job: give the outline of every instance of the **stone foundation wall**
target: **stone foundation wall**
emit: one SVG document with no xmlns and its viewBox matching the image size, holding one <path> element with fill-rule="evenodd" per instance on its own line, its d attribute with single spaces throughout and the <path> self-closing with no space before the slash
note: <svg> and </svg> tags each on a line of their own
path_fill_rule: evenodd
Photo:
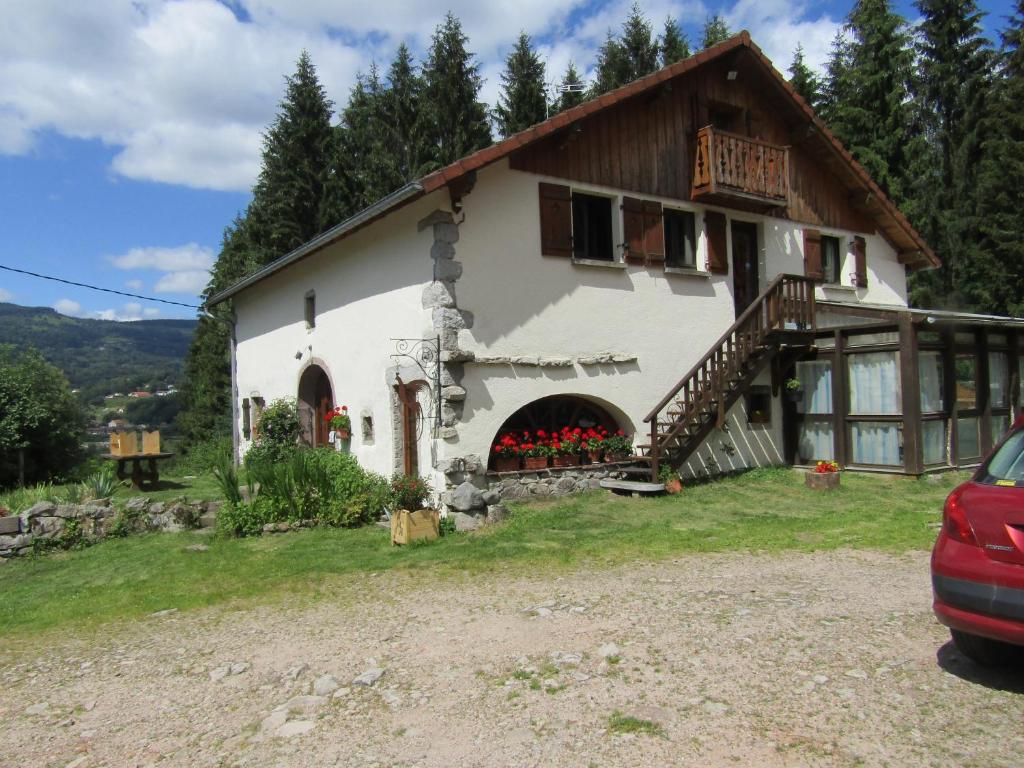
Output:
<svg viewBox="0 0 1024 768">
<path fill-rule="evenodd" d="M 221 502 L 211 501 L 193 501 L 153 502 L 143 497 L 130 498 L 122 508 L 115 508 L 108 498 L 81 504 L 58 504 L 42 500 L 18 515 L 0 518 L 0 559 L 30 554 L 42 548 L 58 547 L 72 539 L 77 542 L 92 543 L 108 537 L 115 531 L 122 534 L 155 531 L 173 532 L 213 526 Z"/>
</svg>

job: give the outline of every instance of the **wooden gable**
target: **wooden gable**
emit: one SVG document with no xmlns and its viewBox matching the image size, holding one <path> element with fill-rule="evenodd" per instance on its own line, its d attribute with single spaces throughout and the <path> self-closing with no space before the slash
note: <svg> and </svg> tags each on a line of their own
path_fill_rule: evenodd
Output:
<svg viewBox="0 0 1024 768">
<path fill-rule="evenodd" d="M 861 211 L 825 158 L 816 156 L 800 139 L 802 121 L 789 104 L 788 110 L 759 68 L 741 56 L 708 63 L 701 67 L 600 111 L 549 136 L 510 153 L 511 168 L 569 180 L 684 201 L 693 201 L 692 193 L 698 129 L 711 124 L 723 130 L 788 149 L 788 203 L 760 205 L 760 212 L 810 225 L 873 233 L 877 226 L 866 211 Z M 750 204 L 712 203 L 751 210 Z M 727 79 L 730 71 L 738 73 L 735 80 Z"/>
</svg>

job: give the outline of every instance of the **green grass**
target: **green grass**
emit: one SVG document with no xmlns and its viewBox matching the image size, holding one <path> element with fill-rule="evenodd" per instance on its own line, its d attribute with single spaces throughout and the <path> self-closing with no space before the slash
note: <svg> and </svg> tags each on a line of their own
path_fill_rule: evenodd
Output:
<svg viewBox="0 0 1024 768">
<path fill-rule="evenodd" d="M 622 734 L 643 734 L 653 736 L 665 737 L 665 732 L 663 728 L 652 721 L 624 715 L 620 712 L 616 711 L 609 717 L 608 724 L 609 733 Z"/>
<path fill-rule="evenodd" d="M 172 475 L 168 476 L 161 475 L 158 490 L 140 491 L 133 489 L 127 481 L 120 484 L 112 497 L 115 503 L 124 502 L 133 497 L 142 496 L 158 501 L 167 501 L 181 497 L 191 500 L 217 500 L 223 498 L 211 473 L 204 473 L 196 475 L 176 476 Z M 0 506 L 16 513 L 23 511 L 38 501 L 42 500 L 60 503 L 67 502 L 78 484 L 53 485 L 48 483 L 22 489 L 14 489 L 0 493 Z"/>
<path fill-rule="evenodd" d="M 449 536 L 435 543 L 391 548 L 387 532 L 375 526 L 352 530 L 317 529 L 254 539 L 215 539 L 197 534 L 157 534 L 104 542 L 86 550 L 15 561 L 0 567 L 0 636 L 22 636 L 69 627 L 91 628 L 112 621 L 134 619 L 165 608 L 187 609 L 231 603 L 238 604 L 318 596 L 342 583 L 347 574 L 403 569 L 422 575 L 477 574 L 501 568 L 534 572 L 586 565 L 613 565 L 636 560 L 655 560 L 683 553 L 752 551 L 765 552 L 825 550 L 846 547 L 897 552 L 930 547 L 945 495 L 964 475 L 951 473 L 934 482 L 898 477 L 844 473 L 840 490 L 826 493 L 804 489 L 801 474 L 788 470 L 760 470 L 685 490 L 680 496 L 640 499 L 594 494 L 517 507 L 509 522 L 475 534 Z M 189 552 L 186 547 L 199 541 L 209 544 L 209 552 Z"/>
</svg>

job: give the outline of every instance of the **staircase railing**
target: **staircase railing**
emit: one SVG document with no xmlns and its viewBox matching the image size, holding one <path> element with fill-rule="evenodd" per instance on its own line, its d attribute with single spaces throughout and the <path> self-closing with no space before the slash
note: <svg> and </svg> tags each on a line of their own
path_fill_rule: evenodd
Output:
<svg viewBox="0 0 1024 768">
<path fill-rule="evenodd" d="M 730 380 L 737 380 L 747 374 L 746 365 L 754 354 L 764 350 L 769 332 L 785 330 L 815 330 L 814 282 L 807 277 L 780 273 L 745 310 L 711 348 L 665 396 L 644 419 L 651 427 L 650 453 L 652 476 L 657 479 L 663 445 L 669 445 L 686 428 L 700 423 L 703 414 L 717 413 L 717 423 L 723 423 L 726 415 L 725 396 Z M 660 416 L 672 404 L 677 410 L 668 412 L 666 419 Z M 662 425 L 669 428 L 664 434 L 660 430 Z"/>
</svg>

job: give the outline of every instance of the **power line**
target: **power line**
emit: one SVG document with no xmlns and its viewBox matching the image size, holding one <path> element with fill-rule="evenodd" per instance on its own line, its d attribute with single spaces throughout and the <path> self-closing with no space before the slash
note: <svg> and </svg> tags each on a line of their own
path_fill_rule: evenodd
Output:
<svg viewBox="0 0 1024 768">
<path fill-rule="evenodd" d="M 52 276 L 32 272 L 7 266 L 0 264 L 0 269 L 78 287 L 154 302 L 196 309 L 201 309 L 201 306 L 157 298 L 150 297 L 92 285 L 68 280 Z"/>
</svg>

